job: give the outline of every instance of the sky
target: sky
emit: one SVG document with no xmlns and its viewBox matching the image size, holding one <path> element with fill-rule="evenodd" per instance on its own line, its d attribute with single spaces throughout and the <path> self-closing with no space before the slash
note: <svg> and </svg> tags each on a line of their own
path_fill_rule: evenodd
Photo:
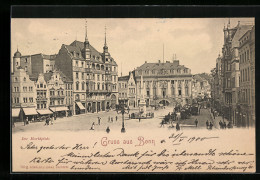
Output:
<svg viewBox="0 0 260 180">
<path fill-rule="evenodd" d="M 85 21 L 87 21 L 87 26 L 88 38 L 91 45 L 96 48 L 99 52 L 103 52 L 105 29 L 106 25 L 107 40 L 107 44 L 111 55 L 118 64 L 119 74 L 127 75 L 129 71 L 142 65 L 145 61 L 150 62 L 154 62 L 163 61 L 163 53 L 164 55 L 164 61 L 172 61 L 175 53 L 179 63 L 191 69 L 192 74 L 200 73 L 204 72 L 209 73 L 212 68 L 214 68 L 218 55 L 221 51 L 224 41 L 223 30 L 224 24 L 228 23 L 229 18 L 156 18 L 116 19 L 104 18 L 70 19 L 29 19 L 15 19 L 13 18 L 11 22 L 11 59 L 18 48 L 22 55 L 29 55 L 41 53 L 46 54 L 57 54 L 63 43 L 68 45 L 75 40 L 84 41 L 85 37 Z M 242 23 L 254 23 L 254 18 L 230 18 L 231 27 L 236 26 L 238 22 Z"/>
</svg>

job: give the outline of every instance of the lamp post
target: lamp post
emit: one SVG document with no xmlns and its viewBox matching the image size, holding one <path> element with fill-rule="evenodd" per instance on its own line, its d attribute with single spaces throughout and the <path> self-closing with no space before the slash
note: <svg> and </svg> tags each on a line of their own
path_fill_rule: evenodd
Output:
<svg viewBox="0 0 260 180">
<path fill-rule="evenodd" d="M 120 114 L 121 112 L 122 116 L 122 124 L 121 133 L 125 133 L 124 120 L 124 116 L 125 112 L 127 114 L 129 114 L 130 109 L 129 108 L 129 107 L 127 108 L 126 109 L 125 104 L 120 104 L 117 110 L 117 114 Z"/>
</svg>

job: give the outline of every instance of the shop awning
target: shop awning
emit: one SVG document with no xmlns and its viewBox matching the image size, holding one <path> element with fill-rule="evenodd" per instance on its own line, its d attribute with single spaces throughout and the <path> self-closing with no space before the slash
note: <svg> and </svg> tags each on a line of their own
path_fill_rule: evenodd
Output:
<svg viewBox="0 0 260 180">
<path fill-rule="evenodd" d="M 19 117 L 20 112 L 20 108 L 15 108 L 17 109 L 12 109 L 12 117 Z"/>
<path fill-rule="evenodd" d="M 23 110 L 26 116 L 27 115 L 38 115 L 38 114 L 35 108 L 23 108 Z"/>
<path fill-rule="evenodd" d="M 76 102 L 76 103 L 81 110 L 85 110 L 85 108 L 82 104 L 81 102 Z"/>
<path fill-rule="evenodd" d="M 40 109 L 42 110 L 37 110 L 38 113 L 42 115 L 52 114 L 54 113 L 47 109 Z"/>
<path fill-rule="evenodd" d="M 66 106 L 62 107 L 51 107 L 50 110 L 54 112 L 63 111 L 68 111 L 69 110 L 68 107 L 64 107 Z"/>
</svg>

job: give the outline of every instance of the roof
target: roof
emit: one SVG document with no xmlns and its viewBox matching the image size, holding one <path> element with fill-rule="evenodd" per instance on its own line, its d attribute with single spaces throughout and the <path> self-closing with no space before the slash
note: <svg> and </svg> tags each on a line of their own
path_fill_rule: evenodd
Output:
<svg viewBox="0 0 260 180">
<path fill-rule="evenodd" d="M 253 25 L 239 25 L 241 26 L 237 27 L 237 29 L 233 37 L 232 42 L 232 47 L 239 47 L 239 40 L 247 31 L 252 29 Z"/>
<path fill-rule="evenodd" d="M 56 69 L 55 71 L 57 71 L 60 75 L 61 76 L 63 81 L 68 82 L 72 82 L 72 80 L 67 77 L 62 71 Z M 44 78 L 47 83 L 51 78 L 51 77 L 53 74 L 53 72 L 51 71 L 47 73 L 44 73 Z"/>
<path fill-rule="evenodd" d="M 14 54 L 14 57 L 17 58 L 21 57 L 21 54 L 18 50 L 17 48 L 17 50 Z"/>
<path fill-rule="evenodd" d="M 64 45 L 67 50 L 71 53 L 75 51 L 76 55 L 76 56 L 72 55 L 74 59 L 82 59 L 82 60 L 84 59 L 82 53 L 83 48 L 84 50 L 84 42 L 78 41 L 77 40 L 73 41 L 70 45 Z M 89 43 L 89 47 L 91 52 L 91 59 L 90 59 L 91 61 L 100 63 L 101 62 L 103 63 L 102 59 L 103 55 L 102 53 L 98 51 L 90 44 Z M 113 58 L 111 56 L 112 63 L 113 65 L 117 65 L 117 64 Z M 101 58 L 100 61 L 96 59 L 94 59 L 94 56 L 99 56 Z M 79 56 L 76 54 L 81 54 L 81 56 Z"/>
<path fill-rule="evenodd" d="M 118 81 L 128 81 L 130 76 L 128 75 L 129 76 L 124 76 L 118 77 Z"/>
<path fill-rule="evenodd" d="M 165 62 L 167 63 L 145 63 L 136 69 L 137 71 L 140 70 L 159 70 L 163 69 L 167 70 L 176 69 L 185 69 L 187 68 L 183 65 L 177 65 L 173 63 L 169 62 Z"/>
<path fill-rule="evenodd" d="M 194 79 L 200 82 L 206 81 L 210 81 L 212 79 L 211 76 L 206 73 L 203 73 L 199 74 L 195 74 L 193 77 Z"/>
</svg>

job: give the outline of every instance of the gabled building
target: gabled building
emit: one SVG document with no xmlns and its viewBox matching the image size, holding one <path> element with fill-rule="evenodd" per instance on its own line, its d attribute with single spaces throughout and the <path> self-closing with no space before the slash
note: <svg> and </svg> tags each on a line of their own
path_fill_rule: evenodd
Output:
<svg viewBox="0 0 260 180">
<path fill-rule="evenodd" d="M 12 113 L 12 118 L 16 121 L 24 121 L 28 116 L 29 120 L 31 119 L 38 114 L 36 111 L 36 96 L 35 85 L 34 81 L 30 80 L 29 76 L 23 68 L 19 66 L 19 67 L 16 68 L 15 72 L 11 74 L 11 93 Z"/>
<path fill-rule="evenodd" d="M 68 45 L 63 44 L 57 55 L 55 59 L 55 64 L 58 69 L 64 73 L 66 77 L 67 77 L 73 81 L 73 97 L 74 101 L 73 106 L 74 114 L 104 111 L 110 108 L 115 108 L 117 103 L 118 91 L 117 83 L 118 79 L 118 68 L 117 64 L 108 51 L 108 47 L 106 41 L 106 34 L 105 37 L 105 41 L 102 53 L 96 50 L 90 43 L 87 36 L 87 28 L 86 26 L 85 42 L 75 41 Z"/>
<path fill-rule="evenodd" d="M 210 86 L 211 77 L 207 74 L 203 73 L 201 74 L 197 74 L 193 75 L 192 86 L 192 97 L 193 99 L 200 98 L 202 99 L 207 98 L 211 98 L 211 84 Z"/>
</svg>

